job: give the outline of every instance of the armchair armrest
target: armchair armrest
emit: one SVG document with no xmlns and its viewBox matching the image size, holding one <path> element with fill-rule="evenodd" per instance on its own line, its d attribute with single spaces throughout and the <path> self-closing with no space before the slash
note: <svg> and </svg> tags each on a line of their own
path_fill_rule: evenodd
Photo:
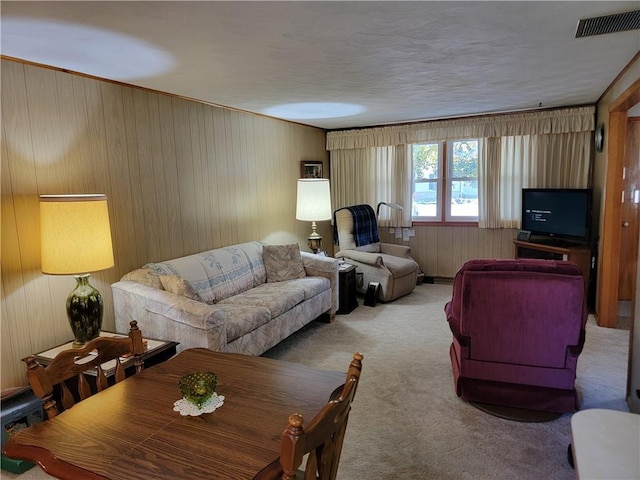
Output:
<svg viewBox="0 0 640 480">
<path fill-rule="evenodd" d="M 404 245 L 385 243 L 380 243 L 381 254 L 382 253 L 398 257 L 407 258 L 411 259 L 410 252 L 411 254 L 411 247 Z"/>
<path fill-rule="evenodd" d="M 446 303 L 444 309 L 447 321 L 449 323 L 450 329 L 453 335 L 458 341 L 462 346 L 468 346 L 468 342 L 469 338 L 461 333 L 460 324 L 459 319 L 455 317 L 453 301 L 448 301 L 450 302 Z"/>
<path fill-rule="evenodd" d="M 365 252 L 354 250 L 348 250 L 340 250 L 336 255 L 337 258 L 345 258 L 354 260 L 363 264 L 380 267 L 384 265 L 383 257 L 377 253 Z"/>
</svg>

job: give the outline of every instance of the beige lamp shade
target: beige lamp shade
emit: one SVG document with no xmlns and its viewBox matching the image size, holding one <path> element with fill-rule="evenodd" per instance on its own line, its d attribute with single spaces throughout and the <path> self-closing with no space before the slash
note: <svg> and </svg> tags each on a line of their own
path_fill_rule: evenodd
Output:
<svg viewBox="0 0 640 480">
<path fill-rule="evenodd" d="M 320 221 L 329 220 L 332 218 L 329 179 L 299 179 L 297 185 L 296 219 L 306 221 Z"/>
<path fill-rule="evenodd" d="M 100 194 L 91 194 L 89 195 L 40 195 L 41 258 L 41 271 L 46 274 L 80 274 L 103 270 L 114 266 L 114 260 L 106 195 Z"/>
</svg>

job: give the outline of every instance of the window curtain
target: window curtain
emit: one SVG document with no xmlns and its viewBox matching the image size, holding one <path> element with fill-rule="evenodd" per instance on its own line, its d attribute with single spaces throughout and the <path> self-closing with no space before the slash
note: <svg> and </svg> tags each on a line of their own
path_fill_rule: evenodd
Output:
<svg viewBox="0 0 640 480">
<path fill-rule="evenodd" d="M 582 132 L 542 135 L 532 135 L 510 136 L 485 140 L 479 167 L 480 184 L 479 189 L 479 228 L 520 228 L 521 206 L 521 188 L 587 188 L 589 184 L 592 141 L 591 131 Z"/>
<path fill-rule="evenodd" d="M 407 202 L 411 203 L 411 160 L 407 154 L 407 148 L 403 146 L 388 146 L 384 147 L 359 148 L 340 150 L 336 150 L 331 153 L 331 186 L 332 204 L 335 210 L 343 207 L 361 204 L 370 204 L 375 210 L 380 202 L 395 203 L 404 206 Z M 400 211 L 384 206 L 380 207 L 378 220 L 379 226 L 407 226 L 411 224 L 411 209 L 405 207 Z"/>
<path fill-rule="evenodd" d="M 403 205 L 401 225 L 409 225 L 411 220 L 411 186 L 412 160 L 408 150 L 413 143 L 478 137 L 481 143 L 479 163 L 479 226 L 483 228 L 519 228 L 521 189 L 527 187 L 586 188 L 589 182 L 592 138 L 595 123 L 595 106 L 468 118 L 364 129 L 329 132 L 327 136 L 327 148 L 330 152 L 332 192 L 334 208 L 367 202 L 375 207 L 380 200 Z M 397 226 L 392 218 L 383 216 L 383 207 L 379 224 Z"/>
</svg>

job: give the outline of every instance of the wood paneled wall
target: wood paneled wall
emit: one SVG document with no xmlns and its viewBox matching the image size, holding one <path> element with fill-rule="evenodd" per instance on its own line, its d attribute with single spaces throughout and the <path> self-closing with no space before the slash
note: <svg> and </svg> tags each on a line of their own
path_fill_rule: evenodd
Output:
<svg viewBox="0 0 640 480">
<path fill-rule="evenodd" d="M 2 287 L 1 322 L 1 358 L 2 388 L 27 384 L 21 357 L 71 340 L 71 332 L 66 319 L 65 300 L 76 284 L 71 276 L 47 276 L 40 273 L 39 194 L 105 193 L 108 198 L 115 259 L 115 267 L 92 275 L 92 284 L 101 291 L 105 305 L 104 329 L 114 329 L 113 306 L 110 285 L 126 273 L 150 261 L 159 261 L 245 241 L 260 240 L 270 243 L 299 243 L 305 251 L 310 224 L 295 220 L 296 181 L 301 160 L 322 160 L 328 170 L 324 130 L 295 124 L 30 65 L 2 59 L 1 224 Z M 382 228 L 381 240 L 411 245 L 414 256 L 427 276 L 451 278 L 464 261 L 474 258 L 512 258 L 515 230 L 491 230 L 466 227 L 418 226 L 409 242 L 393 238 Z M 330 222 L 320 222 L 319 229 L 326 242 L 332 237 Z"/>
<path fill-rule="evenodd" d="M 105 306 L 104 329 L 114 329 L 113 306 L 110 285 L 126 273 L 150 261 L 158 261 L 244 241 L 261 240 L 270 243 L 299 243 L 307 251 L 306 240 L 311 224 L 295 220 L 296 181 L 302 160 L 322 160 L 328 169 L 324 130 L 212 106 L 158 93 L 2 59 L 1 70 L 2 137 L 1 146 L 2 241 L 1 372 L 2 388 L 27 384 L 21 358 L 72 339 L 66 316 L 64 301 L 76 284 L 72 276 L 44 276 L 40 271 L 38 194 L 105 193 L 108 199 L 115 259 L 115 267 L 92 275 L 92 284 L 102 292 Z M 320 234 L 331 239 L 330 222 L 321 222 Z"/>
<path fill-rule="evenodd" d="M 386 228 L 380 229 L 380 239 L 384 242 L 408 245 L 411 249 L 411 255 L 418 263 L 425 276 L 440 278 L 453 278 L 461 266 L 467 261 L 473 259 L 514 258 L 514 246 L 513 241 L 518 233 L 516 229 L 482 229 L 475 227 L 449 226 L 414 226 L 415 236 L 409 237 L 408 243 L 399 239 Z"/>
</svg>

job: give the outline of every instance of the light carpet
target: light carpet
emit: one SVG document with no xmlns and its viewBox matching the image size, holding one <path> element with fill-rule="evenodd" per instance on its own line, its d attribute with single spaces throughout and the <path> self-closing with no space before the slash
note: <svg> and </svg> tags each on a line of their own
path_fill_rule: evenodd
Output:
<svg viewBox="0 0 640 480">
<path fill-rule="evenodd" d="M 393 479 L 533 479 L 575 479 L 575 473 L 567 463 L 567 446 L 570 442 L 570 413 L 547 423 L 522 423 L 506 420 L 484 413 L 455 396 L 448 350 L 452 337 L 442 309 L 451 296 L 452 285 L 419 285 L 412 294 L 391 303 L 368 307 L 362 305 L 346 316 L 339 316 L 333 325 L 314 323 L 268 352 L 267 356 L 305 364 L 318 368 L 345 370 L 354 350 L 364 353 L 363 372 L 347 430 L 339 474 L 341 480 Z M 628 341 L 629 333 L 620 330 L 599 328 L 590 317 L 583 354 L 579 357 L 577 386 L 581 400 L 581 408 L 608 408 L 627 411 L 625 397 Z"/>
<path fill-rule="evenodd" d="M 355 350 L 364 353 L 362 376 L 349 421 L 338 478 L 342 480 L 380 480 L 396 478 L 428 480 L 469 479 L 567 480 L 575 478 L 575 473 L 567 463 L 567 446 L 570 442 L 570 414 L 547 423 L 521 423 L 502 419 L 485 413 L 455 396 L 448 350 L 452 337 L 442 309 L 451 296 L 451 284 L 418 285 L 412 294 L 390 303 L 369 307 L 361 305 L 348 315 L 339 315 L 333 324 L 314 322 L 267 352 L 265 356 L 305 364 L 316 368 L 345 371 Z M 591 316 L 588 323 L 585 348 L 579 359 L 577 386 L 581 400 L 581 408 L 607 408 L 626 411 L 625 393 L 629 331 L 599 328 Z M 3 477 L 36 480 L 51 478 L 35 468 L 19 476 L 3 472 Z"/>
</svg>

